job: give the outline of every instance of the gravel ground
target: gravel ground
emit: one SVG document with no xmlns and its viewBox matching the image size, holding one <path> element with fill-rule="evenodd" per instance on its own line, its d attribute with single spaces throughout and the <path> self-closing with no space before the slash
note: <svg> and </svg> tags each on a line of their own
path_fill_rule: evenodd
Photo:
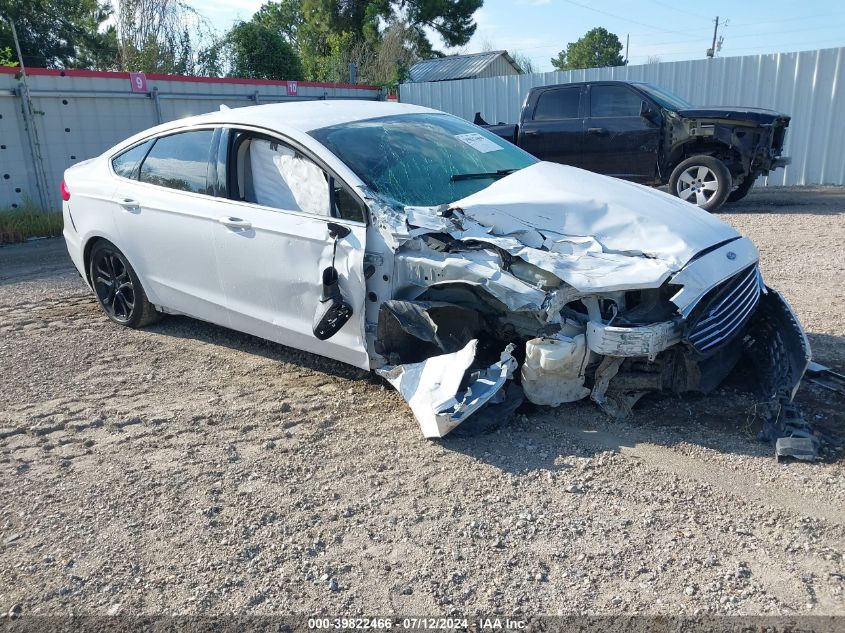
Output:
<svg viewBox="0 0 845 633">
<path fill-rule="evenodd" d="M 752 401 L 729 387 L 707 397 L 655 398 L 643 401 L 629 423 L 611 422 L 589 403 L 524 410 L 510 426 L 492 435 L 425 441 L 403 400 L 383 382 L 362 371 L 190 319 L 171 317 L 144 331 L 123 330 L 106 320 L 74 271 L 59 239 L 0 248 L 0 611 L 47 614 L 446 614 L 673 613 L 844 615 L 845 471 L 843 453 L 843 398 L 806 383 L 798 396 L 806 414 L 835 439 L 821 463 L 775 463 L 771 447 L 757 442 Z M 757 191 L 721 216 L 757 241 L 767 281 L 785 292 L 809 331 L 818 361 L 845 372 L 845 220 L 845 189 Z"/>
</svg>

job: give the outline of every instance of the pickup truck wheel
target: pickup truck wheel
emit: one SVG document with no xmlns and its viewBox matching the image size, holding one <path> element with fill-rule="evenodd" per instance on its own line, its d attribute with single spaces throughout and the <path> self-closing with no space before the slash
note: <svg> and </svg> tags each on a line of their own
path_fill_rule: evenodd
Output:
<svg viewBox="0 0 845 633">
<path fill-rule="evenodd" d="M 697 155 L 683 161 L 677 165 L 670 176 L 669 185 L 669 191 L 674 195 L 707 211 L 715 211 L 725 202 L 731 192 L 732 179 L 728 168 L 719 160 L 711 156 L 703 155 Z"/>
<path fill-rule="evenodd" d="M 731 192 L 727 198 L 727 202 L 735 202 L 741 200 L 748 194 L 757 178 L 757 174 L 750 174 L 735 188 Z"/>
</svg>

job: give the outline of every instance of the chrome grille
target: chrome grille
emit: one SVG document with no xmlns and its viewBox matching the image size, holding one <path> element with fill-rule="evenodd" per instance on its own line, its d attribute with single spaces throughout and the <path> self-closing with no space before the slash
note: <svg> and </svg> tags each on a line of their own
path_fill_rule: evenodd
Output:
<svg viewBox="0 0 845 633">
<path fill-rule="evenodd" d="M 742 271 L 716 289 L 709 300 L 705 299 L 703 308 L 697 316 L 693 318 L 688 327 L 687 340 L 699 354 L 711 351 L 732 338 L 745 324 L 753 313 L 759 301 L 762 285 L 762 280 L 757 266 L 754 265 Z"/>
</svg>

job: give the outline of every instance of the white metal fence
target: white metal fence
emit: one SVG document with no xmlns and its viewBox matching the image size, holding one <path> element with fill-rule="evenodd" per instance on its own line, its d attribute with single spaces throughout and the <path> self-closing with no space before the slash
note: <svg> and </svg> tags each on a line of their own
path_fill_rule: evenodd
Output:
<svg viewBox="0 0 845 633">
<path fill-rule="evenodd" d="M 792 158 L 792 164 L 771 173 L 767 180 L 768 185 L 845 184 L 845 58 L 845 47 L 801 52 L 695 60 L 644 65 L 441 82 L 401 84 L 400 101 L 439 109 L 472 120 L 477 111 L 489 122 L 517 123 L 522 103 L 530 87 L 591 80 L 620 80 L 645 81 L 663 87 L 697 105 L 726 105 L 759 107 L 777 110 L 792 115 L 784 152 Z"/>
<path fill-rule="evenodd" d="M 372 86 L 342 85 L 301 82 L 285 82 L 253 80 L 149 76 L 143 92 L 132 92 L 128 73 L 110 73 L 87 71 L 60 71 L 33 69 L 28 74 L 29 93 L 32 104 L 32 115 L 26 111 L 22 97 L 24 90 L 16 69 L 0 67 L 0 208 L 19 208 L 28 199 L 51 210 L 60 210 L 59 183 L 66 168 L 75 163 L 98 155 L 111 146 L 137 132 L 166 121 L 215 110 L 222 104 L 234 107 L 282 101 L 325 99 L 379 99 L 380 91 Z"/>
</svg>

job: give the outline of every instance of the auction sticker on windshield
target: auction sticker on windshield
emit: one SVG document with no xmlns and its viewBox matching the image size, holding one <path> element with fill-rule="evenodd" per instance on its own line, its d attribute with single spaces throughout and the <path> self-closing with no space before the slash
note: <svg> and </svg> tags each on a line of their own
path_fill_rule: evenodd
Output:
<svg viewBox="0 0 845 633">
<path fill-rule="evenodd" d="M 502 150 L 502 147 L 489 139 L 478 133 L 465 133 L 461 134 L 455 135 L 456 138 L 482 153 L 487 153 Z"/>
</svg>

